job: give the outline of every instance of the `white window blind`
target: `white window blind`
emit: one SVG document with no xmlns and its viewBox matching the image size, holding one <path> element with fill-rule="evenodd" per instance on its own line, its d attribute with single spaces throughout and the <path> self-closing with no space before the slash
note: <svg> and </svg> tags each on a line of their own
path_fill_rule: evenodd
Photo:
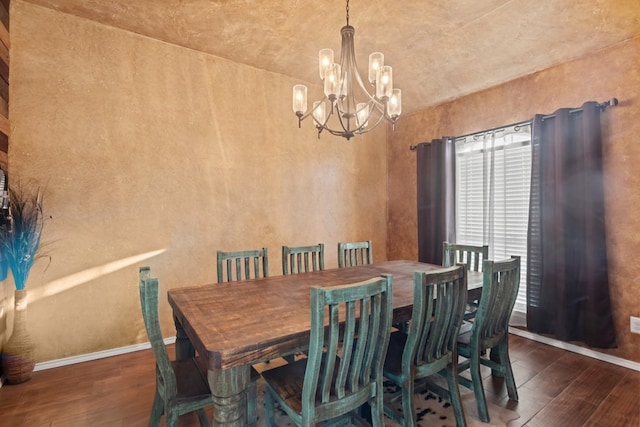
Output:
<svg viewBox="0 0 640 427">
<path fill-rule="evenodd" d="M 515 311 L 526 312 L 526 295 L 527 235 L 531 166 L 530 126 L 520 126 L 520 130 L 509 129 L 488 133 L 479 134 L 475 137 L 467 137 L 463 140 L 456 141 L 456 243 L 489 246 L 489 259 L 497 260 L 506 259 L 513 255 L 521 256 L 521 282 L 515 307 Z"/>
</svg>

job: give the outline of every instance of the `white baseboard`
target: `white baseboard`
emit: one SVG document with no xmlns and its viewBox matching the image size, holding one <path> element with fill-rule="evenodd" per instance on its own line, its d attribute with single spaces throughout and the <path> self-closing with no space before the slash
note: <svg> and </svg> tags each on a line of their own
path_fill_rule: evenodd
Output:
<svg viewBox="0 0 640 427">
<path fill-rule="evenodd" d="M 144 343 L 143 343 L 122 347 L 86 354 L 58 359 L 39 363 L 36 363 L 34 371 L 38 371 L 55 368 L 88 361 L 96 360 L 108 357 L 124 354 L 151 348 L 149 341 Z M 175 336 L 164 339 L 165 344 L 173 344 L 176 340 Z"/>
<path fill-rule="evenodd" d="M 640 363 L 599 352 L 572 344 L 546 337 L 516 328 L 509 328 L 510 333 L 529 339 L 586 356 L 627 368 L 640 372 Z M 92 353 L 37 363 L 34 370 L 36 371 L 55 368 L 78 363 L 119 355 L 150 348 L 150 342 L 138 344 L 106 350 Z M 166 345 L 175 343 L 175 336 L 164 339 Z M 0 381 L 0 388 L 4 381 Z"/>
<path fill-rule="evenodd" d="M 516 335 L 535 341 L 539 342 L 586 356 L 617 365 L 637 371 L 640 371 L 640 363 L 621 358 L 589 349 L 565 342 L 543 336 L 521 329 L 510 327 L 509 332 Z"/>
</svg>

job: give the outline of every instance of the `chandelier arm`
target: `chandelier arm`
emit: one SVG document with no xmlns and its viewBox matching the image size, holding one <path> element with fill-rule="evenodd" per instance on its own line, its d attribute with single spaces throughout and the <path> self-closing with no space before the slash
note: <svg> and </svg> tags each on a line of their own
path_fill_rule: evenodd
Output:
<svg viewBox="0 0 640 427">
<path fill-rule="evenodd" d="M 346 134 L 357 135 L 367 133 L 373 130 L 385 119 L 393 123 L 394 123 L 389 117 L 383 114 L 379 114 L 374 124 L 369 126 L 369 120 L 365 121 L 364 123 L 353 130 L 347 129 L 345 128 L 341 119 L 340 120 L 341 124 L 345 132 L 335 131 L 327 127 L 325 127 L 331 134 L 339 136 L 345 136 Z M 339 113 L 338 115 L 339 119 L 340 117 Z M 371 118 L 371 116 L 368 117 Z"/>
<path fill-rule="evenodd" d="M 382 121 L 382 120 L 387 118 L 384 114 L 380 114 L 378 118 L 374 125 L 370 128 L 373 129 L 379 125 Z"/>
</svg>

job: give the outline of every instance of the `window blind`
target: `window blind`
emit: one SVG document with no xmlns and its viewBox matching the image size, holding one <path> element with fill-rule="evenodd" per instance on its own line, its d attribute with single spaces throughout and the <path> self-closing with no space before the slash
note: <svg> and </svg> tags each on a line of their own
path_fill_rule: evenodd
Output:
<svg viewBox="0 0 640 427">
<path fill-rule="evenodd" d="M 513 255 L 521 256 L 521 282 L 514 310 L 526 313 L 526 291 L 527 241 L 531 164 L 530 127 L 526 126 L 524 130 L 516 133 L 504 132 L 491 136 L 491 141 L 477 140 L 456 142 L 456 242 L 473 245 L 489 244 L 489 258 L 496 260 L 506 259 Z"/>
</svg>

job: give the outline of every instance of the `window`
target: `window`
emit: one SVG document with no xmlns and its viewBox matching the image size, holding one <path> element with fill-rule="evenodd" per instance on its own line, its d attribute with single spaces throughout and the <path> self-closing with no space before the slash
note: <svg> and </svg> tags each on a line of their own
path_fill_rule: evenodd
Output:
<svg viewBox="0 0 640 427">
<path fill-rule="evenodd" d="M 521 282 L 515 307 L 515 311 L 526 312 L 526 295 L 527 235 L 531 166 L 531 133 L 529 125 L 506 128 L 499 131 L 485 132 L 456 140 L 456 242 L 473 245 L 489 244 L 489 258 L 497 260 L 516 255 L 521 256 Z"/>
</svg>

